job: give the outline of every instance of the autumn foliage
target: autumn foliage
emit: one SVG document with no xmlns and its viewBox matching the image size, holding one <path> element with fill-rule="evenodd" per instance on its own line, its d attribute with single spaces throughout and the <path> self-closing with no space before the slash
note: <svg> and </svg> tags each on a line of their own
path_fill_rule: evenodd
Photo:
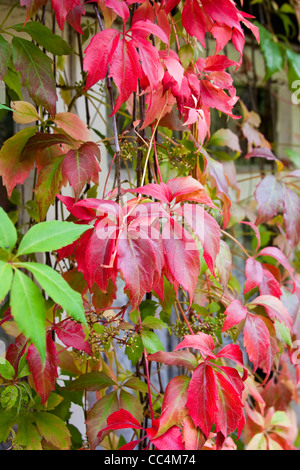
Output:
<svg viewBox="0 0 300 470">
<path fill-rule="evenodd" d="M 296 400 L 299 376 L 297 350 L 299 331 L 297 320 L 300 286 L 295 259 L 300 239 L 299 170 L 280 160 L 259 128 L 259 116 L 240 101 L 233 79 L 243 65 L 246 36 L 260 44 L 259 26 L 234 0 L 142 1 L 20 0 L 24 18 L 23 24 L 0 27 L 0 78 L 7 85 L 9 102 L 1 107 L 10 111 L 21 129 L 3 143 L 0 153 L 0 173 L 10 201 L 28 213 L 29 222 L 23 226 L 0 208 L 0 301 L 0 324 L 14 340 L 0 359 L 0 441 L 9 440 L 16 449 L 143 449 L 173 450 L 236 449 L 296 450 L 297 427 L 291 403 Z M 271 163 L 272 171 L 256 179 L 252 202 L 246 207 L 240 199 L 236 161 L 255 160 Z M 83 79 L 74 84 L 65 83 L 57 61 L 75 53 L 72 47 L 62 38 L 67 27 L 77 39 Z M 89 119 L 88 106 L 101 95 L 108 109 L 104 120 L 112 134 L 102 135 Z M 86 437 L 69 423 L 71 403 L 82 405 L 85 413 Z M 112 161 L 104 187 L 98 183 L 104 146 Z M 35 172 L 32 201 L 21 202 L 18 190 Z M 85 100 L 87 122 L 75 112 L 74 103 L 81 97 Z M 221 115 L 238 126 L 238 134 L 219 124 Z M 161 333 L 176 340 L 175 350 L 166 350 Z M 45 26 L 44 15 L 48 11 L 61 33 Z M 67 106 L 66 111 L 56 112 L 59 88 Z M 32 102 L 23 100 L 12 80 L 27 90 Z M 122 181 L 122 170 L 130 161 L 131 183 Z M 121 430 L 129 428 L 132 438 L 125 440 Z M 107 186 L 114 167 L 115 175 L 113 188 Z M 96 402 L 90 406 L 88 396 L 94 392 Z M 56 220 L 50 220 L 49 211 L 54 206 Z M 247 244 L 241 241 L 240 233 L 246 233 Z M 85 20 L 89 11 L 94 20 Z"/>
</svg>

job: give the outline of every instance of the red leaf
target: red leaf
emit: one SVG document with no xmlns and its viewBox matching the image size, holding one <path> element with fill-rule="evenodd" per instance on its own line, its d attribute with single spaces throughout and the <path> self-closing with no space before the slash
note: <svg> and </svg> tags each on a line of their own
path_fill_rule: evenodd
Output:
<svg viewBox="0 0 300 470">
<path fill-rule="evenodd" d="M 245 268 L 246 282 L 244 292 L 244 294 L 248 293 L 248 292 L 256 287 L 259 287 L 263 281 L 263 268 L 260 262 L 259 262 L 252 257 L 247 259 Z"/>
<path fill-rule="evenodd" d="M 89 344 L 86 339 L 86 335 L 81 324 L 79 324 L 71 320 L 67 319 L 56 324 L 54 328 L 55 332 L 57 336 L 66 346 L 74 348 L 78 350 L 83 351 L 87 354 L 91 356 L 92 352 Z"/>
<path fill-rule="evenodd" d="M 99 164 L 100 156 L 100 152 L 98 146 L 92 142 L 86 142 L 76 150 L 69 150 L 64 159 L 62 165 L 62 172 L 67 178 L 74 191 L 77 200 L 86 183 L 94 182 L 95 184 L 99 184 L 99 176 L 100 168 Z"/>
<path fill-rule="evenodd" d="M 222 330 L 223 332 L 242 322 L 242 321 L 246 319 L 247 315 L 248 312 L 246 307 L 244 307 L 238 299 L 236 299 L 227 307 L 224 313 L 226 317 Z"/>
<path fill-rule="evenodd" d="M 259 256 L 269 256 L 277 260 L 289 273 L 292 279 L 294 287 L 294 292 L 296 288 L 296 282 L 294 277 L 293 268 L 292 268 L 283 252 L 276 247 L 265 247 L 259 252 Z"/>
<path fill-rule="evenodd" d="M 203 256 L 210 271 L 214 274 L 214 264 L 220 249 L 220 228 L 217 222 L 205 209 L 198 205 L 192 204 L 185 204 L 175 212 L 180 213 L 189 224 L 199 239 L 203 248 Z"/>
<path fill-rule="evenodd" d="M 148 358 L 151 361 L 153 361 L 167 365 L 182 366 L 190 370 L 192 370 L 196 368 L 198 364 L 196 359 L 194 355 L 187 351 L 177 351 L 169 352 L 159 351 L 159 352 L 149 355 Z"/>
<path fill-rule="evenodd" d="M 206 439 L 200 429 L 196 428 L 191 418 L 189 417 L 188 417 L 184 419 L 183 424 L 182 435 L 183 433 L 183 440 L 185 448 L 185 450 L 202 450 L 203 447 L 206 441 Z"/>
<path fill-rule="evenodd" d="M 267 328 L 261 316 L 249 314 L 247 317 L 247 319 L 244 331 L 244 343 L 250 360 L 253 364 L 253 372 L 255 372 L 259 366 L 265 359 L 267 355 L 267 351 L 270 346 L 270 342 L 269 333 Z"/>
<path fill-rule="evenodd" d="M 157 431 L 153 438 L 156 439 L 161 436 L 167 431 L 174 426 L 180 426 L 182 422 L 187 415 L 188 411 L 186 405 L 188 398 L 188 389 L 190 381 L 189 377 L 185 376 L 177 376 L 170 381 L 167 386 L 164 395 L 160 418 L 156 422 Z"/>
<path fill-rule="evenodd" d="M 122 39 L 117 46 L 114 59 L 110 68 L 110 74 L 113 78 L 119 91 L 119 95 L 116 101 L 112 114 L 116 113 L 123 103 L 127 101 L 132 92 L 136 92 L 138 83 L 138 79 L 142 76 L 140 61 L 139 56 L 132 40 L 128 42 L 124 39 Z"/>
<path fill-rule="evenodd" d="M 41 396 L 42 404 L 46 402 L 52 390 L 55 390 L 55 382 L 58 377 L 57 368 L 59 362 L 58 355 L 55 344 L 52 339 L 51 332 L 48 332 L 46 339 L 46 359 L 45 364 L 42 364 L 39 354 L 35 346 L 31 344 L 28 350 L 27 356 L 28 366 L 33 378 L 33 379 L 37 393 Z"/>
<path fill-rule="evenodd" d="M 194 372 L 189 386 L 187 408 L 188 406 L 189 413 L 195 425 L 201 430 L 207 439 L 209 435 L 212 427 L 215 422 L 215 414 L 217 410 L 216 401 L 217 390 L 214 372 L 211 366 L 205 363 L 201 363 Z"/>
<path fill-rule="evenodd" d="M 182 341 L 175 347 L 175 352 L 179 349 L 186 348 L 191 348 L 199 350 L 205 360 L 205 356 L 212 358 L 216 358 L 215 354 L 211 352 L 215 348 L 214 341 L 212 336 L 201 332 L 199 332 L 195 335 L 186 335 Z"/>
<path fill-rule="evenodd" d="M 160 257 L 162 252 L 160 253 L 162 246 L 157 253 L 157 243 L 159 240 L 159 234 L 156 240 L 152 240 L 145 231 L 137 230 L 133 230 L 129 228 L 118 240 L 117 251 L 118 260 L 117 261 L 118 268 L 122 273 L 126 284 L 125 289 L 129 290 L 132 309 L 136 308 L 140 303 L 147 292 L 150 292 L 159 280 L 161 273 Z"/>
<path fill-rule="evenodd" d="M 200 42 L 205 49 L 206 45 L 205 40 L 205 36 L 207 29 L 205 18 L 197 0 L 188 0 L 184 2 L 184 6 L 182 12 L 182 23 L 186 30 L 190 36 L 195 36 Z"/>
<path fill-rule="evenodd" d="M 173 277 L 189 294 L 191 304 L 198 277 L 200 273 L 200 261 L 198 248 L 193 238 L 185 229 L 181 227 L 172 219 L 165 224 L 162 232 L 163 244 L 166 256 L 167 267 Z"/>
<path fill-rule="evenodd" d="M 174 426 L 166 432 L 166 433 L 159 437 L 150 439 L 152 444 L 159 450 L 183 450 L 185 449 L 182 441 L 182 437 L 181 432 L 179 427 L 175 426 Z M 150 437 L 148 433 L 149 433 L 149 430 L 147 430 L 148 437 Z"/>
<path fill-rule="evenodd" d="M 81 0 L 51 0 L 51 4 L 52 8 L 54 11 L 59 28 L 62 30 L 64 29 L 64 24 L 67 16 L 69 12 L 71 12 L 76 6 L 80 7 L 81 5 Z"/>
<path fill-rule="evenodd" d="M 85 13 L 85 9 L 83 5 L 84 0 L 79 0 L 81 1 L 81 5 L 75 5 L 73 9 L 69 11 L 66 17 L 67 22 L 80 34 L 84 34 L 81 25 L 81 16 L 86 14 Z"/>
<path fill-rule="evenodd" d="M 225 439 L 230 434 L 235 431 L 239 423 L 243 416 L 243 406 L 240 395 L 233 386 L 223 375 L 218 372 L 215 372 L 216 385 L 218 396 L 216 403 L 217 407 L 216 420 L 216 431 L 217 433 L 221 432 Z"/>
<path fill-rule="evenodd" d="M 129 17 L 129 13 L 130 14 L 128 6 L 127 6 L 125 1 L 119 0 L 106 0 L 105 5 L 105 6 L 110 8 L 122 18 L 125 23 Z"/>
<path fill-rule="evenodd" d="M 109 65 L 116 50 L 120 37 L 120 33 L 114 29 L 107 29 L 96 34 L 92 39 L 89 45 L 86 49 L 83 64 L 84 70 L 88 72 L 87 80 L 85 90 L 90 88 L 100 80 L 103 80 L 106 76 Z"/>
<path fill-rule="evenodd" d="M 269 295 L 262 295 L 252 300 L 251 305 L 259 305 L 264 307 L 267 313 L 272 320 L 275 320 L 276 317 L 279 322 L 283 322 L 290 330 L 292 333 L 293 325 L 293 321 L 288 311 L 281 301 L 281 300 L 273 296 Z"/>
<path fill-rule="evenodd" d="M 101 436 L 105 431 L 109 431 L 121 429 L 143 429 L 139 422 L 133 417 L 131 413 L 123 409 L 121 409 L 113 413 L 107 418 L 107 426 L 100 431 L 98 436 L 101 441 Z"/>
<path fill-rule="evenodd" d="M 143 37 L 145 40 L 149 34 L 152 34 L 160 39 L 166 44 L 168 44 L 169 40 L 166 34 L 161 27 L 157 25 L 151 21 L 147 19 L 145 20 L 141 20 L 135 21 L 129 31 L 133 32 L 133 38 L 136 39 L 139 37 Z"/>
<path fill-rule="evenodd" d="M 116 268 L 112 258 L 116 245 L 116 227 L 114 224 L 106 229 L 101 230 L 97 228 L 101 221 L 99 221 L 86 246 L 84 261 L 88 276 L 86 279 L 91 288 L 94 282 L 97 284 L 101 291 L 106 292 L 109 280 L 111 279 L 115 282 L 116 276 Z M 81 262 L 79 267 L 82 267 Z"/>
</svg>

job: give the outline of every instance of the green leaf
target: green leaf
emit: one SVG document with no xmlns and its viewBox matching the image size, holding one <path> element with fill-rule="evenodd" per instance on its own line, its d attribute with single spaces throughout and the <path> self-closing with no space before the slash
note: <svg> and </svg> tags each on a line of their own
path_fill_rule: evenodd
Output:
<svg viewBox="0 0 300 470">
<path fill-rule="evenodd" d="M 31 414 L 22 416 L 22 420 L 18 420 L 18 428 L 16 436 L 16 440 L 17 444 L 21 446 L 26 448 L 26 450 L 43 450 L 42 448 L 40 435 L 36 427 L 32 422 L 32 418 Z"/>
<path fill-rule="evenodd" d="M 15 376 L 15 371 L 13 367 L 4 357 L 0 357 L 0 376 L 7 380 L 12 380 Z"/>
<path fill-rule="evenodd" d="M 17 241 L 17 233 L 16 229 L 14 225 L 2 207 L 0 207 L 0 247 L 6 249 L 10 249 L 11 251 L 14 247 Z"/>
<path fill-rule="evenodd" d="M 19 266 L 28 269 L 34 276 L 37 281 L 45 291 L 52 299 L 56 303 L 59 305 L 75 320 L 86 324 L 86 320 L 81 296 L 78 292 L 74 291 L 60 274 L 49 266 L 38 263 L 29 262 L 27 263 L 20 263 Z"/>
<path fill-rule="evenodd" d="M 293 88 L 294 90 L 293 85 L 296 80 L 300 80 L 300 54 L 299 54 L 288 48 L 286 50 L 286 55 L 288 66 L 288 73 L 289 85 L 292 90 Z"/>
<path fill-rule="evenodd" d="M 67 390 L 81 390 L 96 391 L 104 389 L 111 386 L 116 385 L 116 383 L 108 376 L 105 373 L 97 371 L 93 371 L 86 374 L 81 375 L 79 378 L 74 380 L 67 386 Z"/>
<path fill-rule="evenodd" d="M 11 311 L 19 329 L 28 338 L 32 340 L 38 351 L 43 362 L 45 361 L 46 355 L 45 323 L 46 315 L 46 308 L 44 299 L 39 289 L 33 281 L 22 272 L 16 269 L 12 285 L 10 301 Z"/>
<path fill-rule="evenodd" d="M 77 240 L 79 237 L 91 227 L 87 225 L 76 224 L 72 222 L 63 222 L 54 220 L 40 223 L 35 225 L 26 233 L 21 242 L 18 249 L 17 256 L 33 253 L 57 250 L 70 244 Z"/>
<path fill-rule="evenodd" d="M 13 277 L 13 271 L 11 265 L 8 264 L 0 260 L 0 281 L 1 279 L 0 288 L 0 302 L 3 300 L 10 290 Z"/>
<path fill-rule="evenodd" d="M 277 333 L 277 337 L 284 343 L 292 348 L 292 340 L 290 331 L 288 327 L 282 322 L 278 321 L 277 317 L 276 319 L 275 317 L 275 328 Z"/>
<path fill-rule="evenodd" d="M 264 79 L 266 81 L 272 77 L 274 73 L 282 70 L 284 66 L 284 52 L 282 47 L 279 42 L 276 42 L 274 36 L 268 30 L 258 23 L 254 23 L 259 27 L 260 41 L 260 45 L 262 53 L 263 53 L 266 65 L 266 73 Z"/>
<path fill-rule="evenodd" d="M 125 353 L 128 358 L 132 363 L 134 365 L 138 362 L 142 355 L 144 350 L 144 347 L 142 342 L 141 337 L 136 334 L 134 334 L 128 341 L 125 349 Z"/>
<path fill-rule="evenodd" d="M 51 444 L 60 450 L 68 450 L 70 446 L 71 442 L 70 433 L 65 423 L 61 419 L 54 415 L 48 412 L 38 412 L 34 414 L 35 422 L 40 433 L 44 438 L 47 442 Z"/>
<path fill-rule="evenodd" d="M 20 24 L 15 25 L 12 27 L 15 31 L 29 34 L 33 40 L 42 46 L 49 52 L 54 55 L 67 55 L 71 54 L 73 50 L 66 41 L 63 40 L 60 36 L 55 34 L 46 26 L 39 22 L 31 21 L 24 25 Z"/>
<path fill-rule="evenodd" d="M 15 405 L 18 398 L 19 394 L 18 388 L 14 385 L 8 385 L 3 391 L 1 395 L 1 405 L 4 409 L 8 410 L 12 408 Z"/>
<path fill-rule="evenodd" d="M 10 46 L 8 42 L 4 39 L 2 35 L 0 35 L 0 80 L 3 80 L 4 77 L 7 73 L 9 63 L 10 59 Z"/>
<path fill-rule="evenodd" d="M 160 340 L 157 335 L 153 332 L 147 330 L 143 330 L 141 334 L 141 338 L 144 346 L 148 353 L 153 354 L 159 351 L 163 351 L 164 349 L 162 344 Z"/>
<path fill-rule="evenodd" d="M 54 78 L 51 59 L 39 49 L 40 48 L 30 41 L 14 36 L 12 43 L 12 56 L 15 69 L 20 72 L 22 80 L 22 84 L 28 91 L 35 104 L 43 106 L 53 117 L 56 111 L 55 107 L 57 99 L 56 90 L 56 84 Z"/>
<path fill-rule="evenodd" d="M 161 320 L 155 317 L 149 316 L 147 316 L 142 322 L 142 326 L 152 329 L 162 329 L 167 327 L 166 323 L 165 323 Z"/>
</svg>

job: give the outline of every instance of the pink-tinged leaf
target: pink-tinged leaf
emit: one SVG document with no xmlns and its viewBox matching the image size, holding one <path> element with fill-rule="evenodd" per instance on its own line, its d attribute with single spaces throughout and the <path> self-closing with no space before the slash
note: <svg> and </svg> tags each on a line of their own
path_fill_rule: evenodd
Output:
<svg viewBox="0 0 300 470">
<path fill-rule="evenodd" d="M 240 348 L 237 344 L 228 344 L 219 351 L 216 355 L 217 358 L 221 358 L 220 357 L 229 359 L 231 360 L 241 367 L 245 369 L 244 363 L 243 360 L 243 356 L 242 352 Z"/>
<path fill-rule="evenodd" d="M 259 287 L 259 291 L 261 295 L 269 295 L 274 296 L 280 299 L 282 295 L 282 291 L 280 287 L 280 285 L 274 276 L 269 270 L 265 269 L 263 269 L 263 280 L 260 286 Z"/>
<path fill-rule="evenodd" d="M 250 152 L 244 157 L 245 159 L 256 158 L 263 158 L 270 161 L 279 161 L 275 156 L 272 151 L 268 148 L 256 148 Z"/>
<path fill-rule="evenodd" d="M 244 344 L 246 348 L 247 354 L 249 358 L 253 365 L 253 374 L 258 369 L 268 356 L 268 352 L 270 348 L 270 338 L 269 331 L 266 325 L 264 317 L 258 315 L 248 314 L 245 325 L 243 334 L 244 338 Z"/>
<path fill-rule="evenodd" d="M 99 163 L 100 159 L 100 151 L 98 146 L 92 142 L 86 142 L 80 146 L 77 150 L 69 150 L 64 159 L 62 165 L 62 172 L 67 178 L 74 191 L 77 200 L 86 183 L 94 182 L 95 184 L 99 184 L 99 177 L 100 167 Z"/>
<path fill-rule="evenodd" d="M 64 27 L 65 21 L 68 14 L 70 12 L 77 6 L 81 7 L 81 0 L 63 0 L 65 1 L 57 0 L 51 0 L 51 4 L 52 8 L 54 11 L 58 25 L 61 31 L 62 29 L 63 31 Z"/>
<path fill-rule="evenodd" d="M 85 51 L 85 55 L 83 63 L 84 71 L 88 72 L 87 80 L 85 90 L 89 89 L 100 80 L 102 80 L 106 77 L 107 71 L 117 47 L 121 33 L 114 29 L 107 29 L 96 34 L 92 39 Z"/>
<path fill-rule="evenodd" d="M 184 419 L 184 420 L 182 424 L 183 425 L 182 430 L 182 438 L 184 443 L 185 449 L 186 450 L 202 450 L 206 441 L 206 439 L 200 429 L 196 428 L 191 418 L 189 416 Z"/>
<path fill-rule="evenodd" d="M 211 32 L 212 36 L 216 39 L 216 45 L 215 54 L 218 54 L 227 44 L 231 39 L 232 37 L 232 28 L 228 26 L 223 24 L 220 25 L 216 23 L 211 27 Z"/>
<path fill-rule="evenodd" d="M 56 379 L 58 378 L 57 367 L 59 362 L 58 355 L 55 344 L 52 339 L 50 331 L 46 338 L 46 359 L 45 364 L 42 364 L 39 354 L 35 346 L 31 344 L 28 350 L 27 356 L 28 366 L 33 378 L 33 380 L 37 393 L 41 396 L 42 405 L 46 402 L 50 394 L 55 388 Z"/>
<path fill-rule="evenodd" d="M 145 195 L 150 196 L 161 201 L 162 202 L 167 203 L 169 204 L 172 200 L 173 198 L 172 193 L 170 189 L 165 183 L 161 182 L 160 184 L 155 183 L 151 183 L 147 185 L 130 191 L 131 192 Z"/>
<path fill-rule="evenodd" d="M 159 352 L 149 355 L 148 358 L 151 361 L 153 361 L 167 365 L 174 366 L 182 366 L 190 370 L 194 370 L 197 367 L 198 363 L 194 355 L 187 351 L 177 351 L 169 352 L 159 351 Z"/>
<path fill-rule="evenodd" d="M 157 421 L 157 431 L 154 437 L 155 439 L 161 436 L 173 426 L 180 426 L 185 417 L 187 416 L 188 412 L 186 405 L 188 398 L 188 389 L 190 382 L 190 378 L 186 376 L 177 376 L 170 381 L 167 386 L 165 392 L 160 417 Z"/>
<path fill-rule="evenodd" d="M 145 439 L 145 437 L 140 439 L 132 441 L 131 441 L 120 447 L 118 450 L 134 450 L 137 445 Z"/>
<path fill-rule="evenodd" d="M 292 247 L 294 247 L 299 243 L 300 239 L 300 199 L 296 193 L 288 188 L 286 188 L 285 198 L 284 203 L 284 220 L 286 232 L 286 235 Z"/>
<path fill-rule="evenodd" d="M 189 35 L 197 38 L 205 49 L 206 46 L 205 43 L 205 36 L 207 29 L 205 18 L 202 10 L 199 4 L 196 0 L 188 0 L 184 2 L 184 6 L 182 12 L 182 23 Z"/>
<path fill-rule="evenodd" d="M 73 113 L 67 112 L 63 112 L 55 114 L 53 121 L 66 135 L 77 141 L 90 142 L 92 138 L 91 134 L 86 124 L 80 119 L 78 115 Z"/>
<path fill-rule="evenodd" d="M 239 28 L 240 26 L 237 8 L 231 0 L 219 0 L 217 3 L 213 0 L 202 0 L 202 4 L 205 11 L 213 20 L 222 25 L 226 25 L 233 28 Z"/>
<path fill-rule="evenodd" d="M 201 206 L 193 204 L 185 204 L 179 209 L 175 211 L 181 214 L 191 227 L 192 229 L 199 239 L 203 248 L 203 256 L 210 271 L 214 274 L 214 264 L 220 249 L 220 228 L 216 220 Z"/>
<path fill-rule="evenodd" d="M 191 304 L 196 286 L 197 280 L 200 273 L 200 260 L 198 248 L 193 238 L 184 228 L 179 226 L 172 218 L 171 220 L 167 221 L 163 229 L 162 235 L 167 265 L 168 269 L 175 280 L 189 293 L 190 303 Z"/>
<path fill-rule="evenodd" d="M 57 98 L 55 81 L 52 68 L 52 62 L 49 57 L 40 50 L 36 45 L 29 41 L 15 36 L 12 43 L 12 57 L 15 68 L 21 75 L 22 85 L 27 88 L 29 94 L 35 103 L 42 106 L 49 112 L 51 116 L 55 115 Z"/>
<path fill-rule="evenodd" d="M 216 404 L 217 405 L 216 422 L 216 433 L 222 433 L 225 439 L 230 434 L 236 430 L 243 415 L 243 405 L 241 401 L 241 397 L 234 387 L 232 385 L 223 375 L 218 372 L 215 372 L 215 379 L 218 396 Z"/>
<path fill-rule="evenodd" d="M 181 451 L 185 449 L 183 444 L 182 441 L 182 437 L 180 428 L 176 426 L 170 428 L 166 433 L 159 437 L 155 439 L 151 439 L 151 443 L 159 450 L 177 450 Z M 147 430 L 148 437 L 150 437 L 149 434 L 149 430 Z"/>
<path fill-rule="evenodd" d="M 167 183 L 167 185 L 170 189 L 174 200 L 175 198 L 177 203 L 177 198 L 181 197 L 181 200 L 184 200 L 182 196 L 187 196 L 187 201 L 188 199 L 188 195 L 204 189 L 203 185 L 198 181 L 190 176 L 186 177 L 176 178 L 170 179 Z"/>
<path fill-rule="evenodd" d="M 201 80 L 200 83 L 201 96 L 202 104 L 211 108 L 214 108 L 230 116 L 235 119 L 239 117 L 233 115 L 233 106 L 236 104 L 237 100 L 235 97 L 234 99 L 225 93 L 222 88 L 218 87 L 213 84 L 208 80 Z"/>
<path fill-rule="evenodd" d="M 200 428 L 206 438 L 208 438 L 213 424 L 215 424 L 215 414 L 217 410 L 216 403 L 217 390 L 215 376 L 212 367 L 205 363 L 201 363 L 194 372 L 189 386 L 187 408 L 188 406 L 189 413 L 196 427 Z"/>
<path fill-rule="evenodd" d="M 100 220 L 97 226 L 96 224 L 96 229 L 90 238 L 86 247 L 84 260 L 86 272 L 88 273 L 88 277 L 86 279 L 91 288 L 95 282 L 97 284 L 101 291 L 106 292 L 109 280 L 112 279 L 114 283 L 117 273 L 115 264 L 112 259 L 113 254 L 116 246 L 116 227 L 114 224 L 102 230 L 98 229 L 99 223 L 101 224 Z M 82 268 L 81 262 L 79 267 Z"/>
<path fill-rule="evenodd" d="M 255 223 L 257 226 L 270 220 L 281 211 L 284 205 L 285 197 L 285 187 L 283 183 L 276 180 L 276 178 L 272 175 L 268 175 L 257 185 L 255 192 L 255 198 L 258 204 L 257 211 L 257 217 Z"/>
<path fill-rule="evenodd" d="M 135 22 L 132 26 L 129 31 L 133 32 L 133 38 L 135 39 L 138 37 L 143 37 L 145 40 L 149 34 L 152 34 L 160 39 L 167 45 L 169 41 L 167 36 L 163 30 L 157 25 L 151 21 L 147 19 L 145 20 L 140 20 Z"/>
<path fill-rule="evenodd" d="M 246 307 L 244 307 L 238 299 L 236 299 L 227 307 L 224 313 L 226 317 L 222 330 L 223 332 L 228 330 L 229 329 L 245 320 L 248 312 Z"/>
<path fill-rule="evenodd" d="M 260 262 L 259 262 L 252 257 L 247 259 L 245 268 L 246 282 L 244 290 L 244 294 L 248 293 L 250 291 L 255 288 L 260 286 L 263 280 L 263 268 Z"/>
<path fill-rule="evenodd" d="M 62 154 L 62 150 L 66 150 L 67 148 L 72 147 L 74 143 L 72 139 L 66 135 L 62 134 L 52 134 L 46 133 L 36 132 L 33 136 L 29 138 L 24 147 L 22 151 L 21 158 L 23 160 L 27 159 L 34 155 L 35 157 L 38 170 L 45 165 L 52 162 L 51 154 L 41 153 L 43 151 L 48 149 L 53 146 L 61 146 L 57 150 L 57 154 Z"/>
<path fill-rule="evenodd" d="M 123 39 L 118 43 L 114 59 L 110 68 L 110 74 L 114 80 L 119 91 L 119 95 L 116 101 L 112 114 L 116 113 L 123 103 L 127 101 L 131 94 L 137 90 L 138 80 L 142 75 L 140 62 L 140 58 L 132 40 L 128 42 Z"/>
<path fill-rule="evenodd" d="M 279 322 L 283 322 L 292 332 L 293 326 L 293 321 L 288 311 L 280 299 L 270 295 L 261 295 L 253 300 L 249 305 L 259 305 L 264 307 L 271 320 L 275 320 L 276 317 Z"/>
<path fill-rule="evenodd" d="M 229 221 L 230 217 L 231 199 L 229 198 L 228 191 L 229 191 L 228 182 L 225 175 L 223 165 L 215 160 L 208 156 L 206 157 L 207 171 L 207 175 L 210 181 L 212 180 L 212 185 L 216 188 L 218 197 L 223 201 L 223 228 L 226 227 Z"/>
<path fill-rule="evenodd" d="M 121 429 L 143 429 L 140 423 L 133 417 L 131 413 L 130 413 L 124 409 L 120 409 L 120 410 L 113 413 L 107 418 L 107 426 L 102 429 L 98 435 L 100 441 L 102 435 L 105 431 L 109 431 Z"/>
<path fill-rule="evenodd" d="M 119 0 L 106 0 L 105 5 L 106 3 L 106 7 L 111 8 L 116 14 L 122 18 L 125 23 L 128 20 L 130 12 L 128 6 L 127 6 L 125 1 Z"/>
<path fill-rule="evenodd" d="M 35 15 L 40 8 L 42 6 L 46 5 L 48 1 L 49 0 L 20 0 L 20 6 L 25 6 L 27 11 L 26 16 L 26 22 Z"/>
<path fill-rule="evenodd" d="M 182 341 L 175 347 L 175 351 L 184 348 L 191 348 L 199 350 L 202 356 L 205 358 L 205 356 L 212 358 L 216 358 L 215 354 L 211 351 L 215 348 L 214 341 L 212 336 L 201 332 L 196 333 L 198 334 L 192 335 L 186 335 Z"/>
<path fill-rule="evenodd" d="M 132 309 L 136 308 L 140 303 L 146 293 L 151 291 L 158 281 L 160 277 L 161 266 L 159 261 L 161 254 L 156 252 L 157 246 L 156 242 L 160 239 L 152 240 L 145 231 L 128 229 L 130 230 L 124 232 L 118 241 L 117 250 L 117 265 L 123 276 L 126 283 L 125 289 L 129 290 Z M 160 251 L 163 249 L 160 245 Z"/>
<path fill-rule="evenodd" d="M 156 48 L 146 40 L 140 38 L 137 40 L 135 39 L 141 61 L 141 65 L 144 73 L 148 80 L 150 84 L 151 90 L 155 90 L 158 86 L 162 79 L 164 74 L 164 70 L 162 65 L 160 61 L 158 52 Z"/>
<path fill-rule="evenodd" d="M 184 73 L 184 69 L 180 62 L 179 58 L 177 54 L 170 50 L 167 55 L 166 51 L 160 51 L 160 56 L 163 60 L 163 62 L 170 76 L 174 78 L 180 88 L 183 79 Z"/>
<path fill-rule="evenodd" d="M 55 332 L 57 336 L 66 346 L 74 348 L 78 350 L 82 351 L 91 356 L 92 354 L 91 347 L 86 339 L 86 335 L 81 324 L 80 324 L 68 319 L 66 319 L 56 324 L 54 328 Z"/>
<path fill-rule="evenodd" d="M 8 196 L 10 198 L 12 191 L 17 184 L 23 184 L 34 165 L 35 157 L 32 153 L 29 158 L 21 159 L 22 152 L 28 141 L 35 133 L 37 127 L 28 127 L 18 132 L 12 137 L 5 141 L 0 151 L 0 173 L 7 190 Z"/>
<path fill-rule="evenodd" d="M 265 247 L 259 252 L 259 256 L 269 256 L 277 260 L 289 273 L 293 282 L 294 288 L 294 292 L 296 288 L 296 281 L 295 281 L 293 269 L 290 264 L 283 252 L 276 247 Z"/>
<path fill-rule="evenodd" d="M 163 4 L 166 14 L 169 14 L 180 2 L 180 0 L 163 0 L 162 4 Z"/>
</svg>

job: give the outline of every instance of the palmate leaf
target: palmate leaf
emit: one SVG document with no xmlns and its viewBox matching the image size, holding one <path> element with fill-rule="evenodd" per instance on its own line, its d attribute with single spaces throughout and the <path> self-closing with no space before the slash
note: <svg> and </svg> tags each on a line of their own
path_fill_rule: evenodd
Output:
<svg viewBox="0 0 300 470">
<path fill-rule="evenodd" d="M 13 62 L 16 70 L 20 72 L 23 86 L 27 88 L 30 95 L 36 104 L 41 105 L 53 116 L 55 115 L 55 107 L 57 99 L 55 82 L 52 69 L 52 62 L 36 45 L 29 41 L 15 36 L 12 43 L 12 52 Z"/>
</svg>

